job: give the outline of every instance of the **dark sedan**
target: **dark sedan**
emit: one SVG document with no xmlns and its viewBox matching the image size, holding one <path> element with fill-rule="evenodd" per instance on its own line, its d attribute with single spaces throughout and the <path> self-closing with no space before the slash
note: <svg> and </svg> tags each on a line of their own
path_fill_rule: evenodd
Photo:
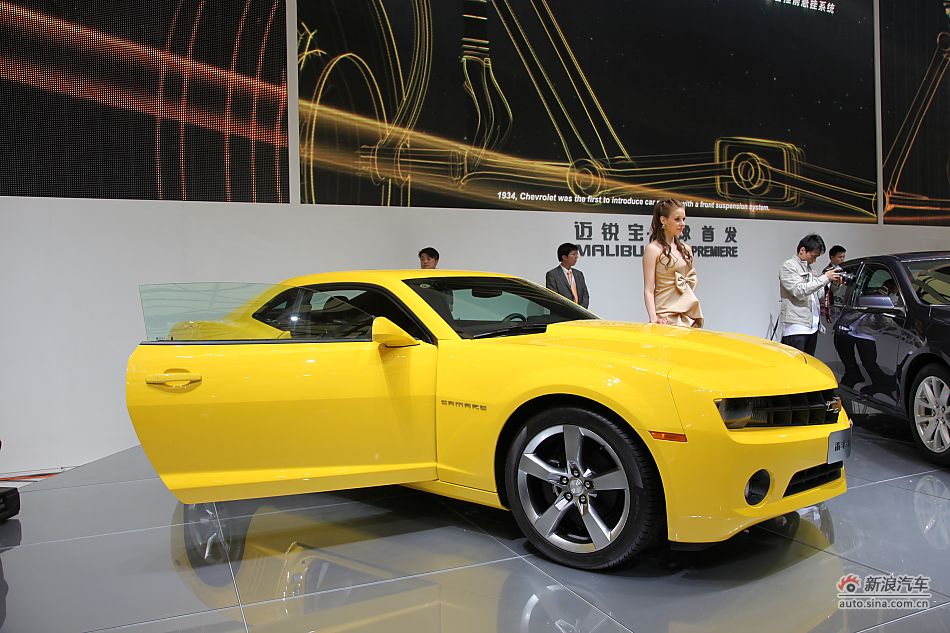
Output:
<svg viewBox="0 0 950 633">
<path fill-rule="evenodd" d="M 950 252 L 942 251 L 868 257 L 843 263 L 846 283 L 830 286 L 821 303 L 821 322 L 824 331 L 820 334 L 816 354 L 836 373 L 844 399 L 862 403 L 908 420 L 916 443 L 929 460 L 943 466 L 950 466 L 950 330 Z"/>
</svg>

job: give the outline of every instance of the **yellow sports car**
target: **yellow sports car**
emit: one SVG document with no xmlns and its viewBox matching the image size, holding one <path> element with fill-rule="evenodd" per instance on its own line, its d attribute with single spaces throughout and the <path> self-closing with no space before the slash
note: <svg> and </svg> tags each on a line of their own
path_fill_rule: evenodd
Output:
<svg viewBox="0 0 950 633">
<path fill-rule="evenodd" d="M 169 489 L 185 504 L 373 486 L 393 483 L 509 510 L 536 549 L 557 562 L 585 569 L 602 569 L 622 564 L 661 536 L 681 545 L 722 541 L 750 525 L 833 497 L 847 490 L 842 464 L 850 449 L 850 422 L 840 406 L 833 375 L 824 364 L 789 347 L 748 336 L 663 326 L 605 321 L 554 293 L 519 278 L 489 273 L 419 270 L 330 273 L 293 278 L 277 286 L 250 284 L 192 284 L 143 287 L 147 339 L 132 353 L 127 372 L 127 406 L 144 450 Z"/>
</svg>

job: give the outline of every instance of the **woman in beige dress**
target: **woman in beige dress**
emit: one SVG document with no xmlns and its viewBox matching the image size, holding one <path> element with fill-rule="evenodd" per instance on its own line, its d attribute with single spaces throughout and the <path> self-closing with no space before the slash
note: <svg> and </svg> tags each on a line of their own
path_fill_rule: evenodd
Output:
<svg viewBox="0 0 950 633">
<path fill-rule="evenodd" d="M 644 250 L 643 259 L 644 289 L 644 299 L 650 323 L 702 328 L 703 318 L 699 301 L 694 292 L 697 280 L 691 249 L 680 239 L 686 227 L 686 215 L 682 202 L 669 199 L 660 201 L 655 205 L 651 227 L 651 241 Z"/>
</svg>

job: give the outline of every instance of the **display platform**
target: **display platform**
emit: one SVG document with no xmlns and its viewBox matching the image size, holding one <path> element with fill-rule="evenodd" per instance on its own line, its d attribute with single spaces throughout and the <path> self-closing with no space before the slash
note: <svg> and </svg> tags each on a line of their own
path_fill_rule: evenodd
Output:
<svg viewBox="0 0 950 633">
<path fill-rule="evenodd" d="M 630 568 L 610 573 L 581 572 L 549 563 L 530 550 L 508 513 L 395 487 L 183 507 L 171 497 L 138 446 L 21 489 L 21 515 L 0 525 L 0 629 L 1 633 L 96 631 L 227 633 L 242 631 L 533 632 L 821 631 L 944 632 L 950 628 L 950 473 L 921 459 L 905 434 L 895 431 L 886 419 L 863 415 L 855 429 L 852 455 L 846 464 L 850 490 L 840 498 L 761 525 L 702 552 L 681 552 L 659 547 Z M 839 596 L 864 592 L 853 585 L 893 574 L 895 583 L 915 579 L 903 592 L 927 603 L 907 608 L 839 608 Z"/>
</svg>

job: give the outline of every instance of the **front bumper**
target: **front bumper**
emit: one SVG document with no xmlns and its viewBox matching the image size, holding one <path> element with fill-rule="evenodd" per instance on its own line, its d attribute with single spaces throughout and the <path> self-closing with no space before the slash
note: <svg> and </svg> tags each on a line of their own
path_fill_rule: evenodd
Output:
<svg viewBox="0 0 950 633">
<path fill-rule="evenodd" d="M 668 537 L 670 541 L 686 543 L 708 543 L 726 540 L 741 530 L 771 518 L 822 502 L 846 492 L 845 468 L 840 468 L 840 476 L 828 481 L 835 474 L 834 468 L 828 467 L 829 437 L 834 432 L 849 429 L 852 424 L 842 408 L 836 423 L 733 430 L 726 429 L 709 391 L 682 390 L 674 395 L 688 442 L 656 441 L 648 436 L 644 438 L 654 455 L 663 481 L 667 508 Z M 761 469 L 769 474 L 769 486 L 762 500 L 752 505 L 746 500 L 745 491 L 750 478 Z"/>
</svg>

